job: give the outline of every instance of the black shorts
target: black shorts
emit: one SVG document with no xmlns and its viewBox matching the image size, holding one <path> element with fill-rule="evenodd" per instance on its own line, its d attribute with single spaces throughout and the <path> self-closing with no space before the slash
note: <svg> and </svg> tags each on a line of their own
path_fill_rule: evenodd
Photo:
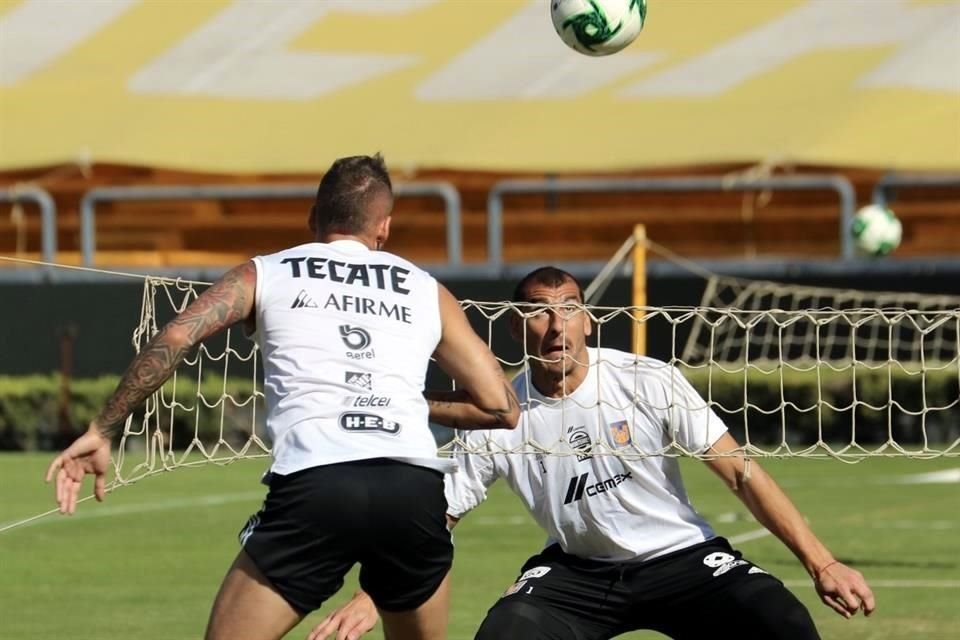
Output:
<svg viewBox="0 0 960 640">
<path fill-rule="evenodd" d="M 286 476 L 272 475 L 264 507 L 250 519 L 239 535 L 241 546 L 276 590 L 302 615 L 314 610 L 342 587 L 344 576 L 356 562 L 361 564 L 359 583 L 381 610 L 393 611 L 416 609 L 432 596 L 452 566 L 453 548 L 445 517 L 447 506 L 444 494 L 443 475 L 437 471 L 390 460 L 374 459 L 309 468 Z"/>
<path fill-rule="evenodd" d="M 762 640 L 780 639 L 811 640 L 819 638 L 808 611 L 779 580 L 746 560 L 721 537 L 646 562 L 612 563 L 585 560 L 567 554 L 556 544 L 526 562 L 517 580 L 490 610 L 477 635 L 477 640 L 496 640 L 515 637 L 527 640 L 605 640 L 630 631 L 644 629 L 659 631 L 671 638 L 689 640 L 726 636 L 722 629 L 727 629 L 731 636 Z"/>
</svg>

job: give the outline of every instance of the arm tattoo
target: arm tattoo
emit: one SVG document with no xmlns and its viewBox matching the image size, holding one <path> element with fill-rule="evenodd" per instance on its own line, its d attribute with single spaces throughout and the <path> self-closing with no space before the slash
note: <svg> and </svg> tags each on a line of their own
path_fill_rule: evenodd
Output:
<svg viewBox="0 0 960 640">
<path fill-rule="evenodd" d="M 470 402 L 470 398 L 468 394 L 462 390 L 454 391 L 443 391 L 427 390 L 424 395 L 431 413 L 455 413 L 458 405 L 466 402 Z M 459 418 L 453 417 L 447 422 L 443 424 L 449 428 L 458 429 L 462 427 Z"/>
<path fill-rule="evenodd" d="M 102 434 L 109 437 L 116 433 L 129 414 L 166 381 L 193 346 L 207 337 L 244 319 L 252 308 L 257 270 L 251 261 L 231 271 L 201 295 L 149 342 L 134 359 L 123 376 L 117 388 L 95 420 L 97 427 Z"/>
<path fill-rule="evenodd" d="M 115 434 L 129 414 L 168 379 L 187 352 L 189 348 L 185 346 L 175 347 L 165 343 L 166 332 L 160 332 L 151 341 L 136 357 L 126 371 L 117 388 L 95 420 L 98 430 L 104 435 L 109 437 Z"/>
<path fill-rule="evenodd" d="M 498 408 L 494 409 L 482 408 L 483 411 L 497 419 L 500 424 L 508 425 L 508 417 L 512 412 L 520 406 L 517 399 L 512 386 L 508 381 L 502 380 L 505 389 L 507 401 L 507 409 L 502 409 Z"/>
<path fill-rule="evenodd" d="M 453 407 L 453 403 L 432 400 L 428 400 L 428 405 L 430 408 L 431 412 L 441 412 L 445 410 L 449 410 Z M 449 420 L 444 426 L 453 429 L 461 429 L 461 424 L 460 420 L 454 417 Z"/>
<path fill-rule="evenodd" d="M 450 428 L 459 429 L 467 425 L 477 427 L 483 425 L 490 427 L 508 424 L 507 418 L 518 405 L 512 386 L 505 379 L 503 382 L 507 396 L 507 409 L 480 407 L 465 390 L 443 391 L 430 390 L 423 393 L 431 412 L 431 418 Z M 434 416 L 439 413 L 442 418 Z M 489 417 L 481 419 L 480 415 Z"/>
</svg>

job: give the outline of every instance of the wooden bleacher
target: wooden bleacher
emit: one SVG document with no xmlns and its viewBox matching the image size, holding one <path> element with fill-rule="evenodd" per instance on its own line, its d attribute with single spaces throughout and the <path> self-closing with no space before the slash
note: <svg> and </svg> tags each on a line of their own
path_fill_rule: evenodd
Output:
<svg viewBox="0 0 960 640">
<path fill-rule="evenodd" d="M 605 260 L 612 254 L 638 222 L 646 224 L 648 237 L 686 257 L 827 257 L 840 255 L 839 206 L 832 192 L 775 192 L 767 203 L 752 196 L 732 193 L 529 196 L 510 196 L 505 200 L 504 257 L 507 261 Z M 305 223 L 311 202 L 306 200 L 121 202 L 97 205 L 97 266 L 130 267 L 227 266 L 249 257 L 311 240 Z M 95 165 L 86 172 L 67 166 L 0 173 L 0 186 L 33 183 L 50 191 L 58 206 L 58 262 L 80 264 L 80 231 L 78 207 L 82 195 L 94 187 L 123 185 L 317 183 L 319 175 L 230 176 L 113 165 Z M 897 256 L 947 255 L 960 253 L 960 190 L 902 190 L 894 207 L 904 224 L 904 239 Z M 419 263 L 446 262 L 444 211 L 440 201 L 432 198 L 400 198 L 395 207 L 390 249 Z M 395 175 L 396 181 L 445 180 L 457 185 L 463 200 L 464 261 L 471 264 L 486 260 L 486 197 L 493 182 L 516 175 L 423 170 L 415 175 Z M 23 216 L 11 217 L 11 205 L 0 205 L 0 254 L 39 258 L 41 222 L 32 205 L 22 206 Z M 855 184 L 860 204 L 868 202 L 879 171 L 842 170 Z M 723 175 L 746 168 L 731 166 L 652 172 L 641 175 Z M 800 172 L 824 173 L 823 168 L 799 168 Z"/>
</svg>

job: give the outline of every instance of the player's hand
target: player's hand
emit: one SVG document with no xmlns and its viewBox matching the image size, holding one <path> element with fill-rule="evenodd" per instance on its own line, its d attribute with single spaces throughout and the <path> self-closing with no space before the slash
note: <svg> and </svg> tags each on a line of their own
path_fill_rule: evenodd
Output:
<svg viewBox="0 0 960 640">
<path fill-rule="evenodd" d="M 862 609 L 866 616 L 871 615 L 875 609 L 876 605 L 874 595 L 861 573 L 839 562 L 833 562 L 820 570 L 814 578 L 816 589 L 822 601 L 842 616 L 849 619 Z"/>
<path fill-rule="evenodd" d="M 94 474 L 94 495 L 98 501 L 103 501 L 105 494 L 105 476 L 109 466 L 110 454 L 110 440 L 102 435 L 94 425 L 52 461 L 46 473 L 46 483 L 56 478 L 56 500 L 61 514 L 74 514 L 79 494 L 85 474 Z"/>
<path fill-rule="evenodd" d="M 374 628 L 379 618 L 375 605 L 369 596 L 364 591 L 359 591 L 347 604 L 331 613 L 309 633 L 306 640 L 356 640 Z"/>
</svg>

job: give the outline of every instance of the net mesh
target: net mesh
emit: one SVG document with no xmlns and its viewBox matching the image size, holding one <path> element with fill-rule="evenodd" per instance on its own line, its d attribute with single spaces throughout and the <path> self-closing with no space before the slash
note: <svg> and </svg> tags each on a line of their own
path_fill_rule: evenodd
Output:
<svg viewBox="0 0 960 640">
<path fill-rule="evenodd" d="M 821 361 L 844 367 L 854 363 L 879 364 L 893 362 L 914 371 L 922 367 L 949 366 L 958 357 L 958 326 L 953 315 L 960 307 L 960 297 L 948 296 L 835 289 L 713 276 L 709 278 L 700 307 L 728 310 L 737 313 L 706 315 L 695 322 L 683 351 L 682 360 L 686 363 L 756 361 L 807 363 Z"/>
<path fill-rule="evenodd" d="M 830 457 L 853 462 L 871 456 L 905 456 L 923 458 L 960 455 L 960 298 L 844 291 L 719 278 L 709 284 L 701 307 L 619 307 L 585 306 L 563 312 L 588 313 L 594 329 L 590 343 L 613 348 L 626 346 L 634 323 L 645 323 L 656 357 L 612 363 L 628 370 L 629 375 L 682 374 L 703 396 L 699 407 L 677 402 L 678 410 L 700 410 L 709 405 L 725 422 L 748 455 Z M 269 456 L 257 348 L 244 335 L 234 330 L 202 345 L 186 359 L 173 378 L 128 419 L 114 460 L 117 484 L 176 467 Z M 516 374 L 535 356 L 524 352 L 510 332 L 511 318 L 534 313 L 520 304 L 465 300 L 462 304 L 470 320 L 509 373 Z M 151 278 L 145 281 L 140 319 L 132 340 L 135 350 L 141 349 L 166 321 L 184 309 L 205 286 L 201 283 Z M 696 455 L 668 436 L 658 447 L 573 448 L 559 423 L 556 436 L 545 442 L 527 438 L 508 453 L 544 455 L 614 455 L 627 458 L 666 455 Z M 436 433 L 441 455 L 457 447 L 481 455 L 503 452 L 487 444 L 467 449 L 462 434 L 440 429 Z M 434 371 L 432 388 L 444 384 L 442 376 Z"/>
<path fill-rule="evenodd" d="M 240 459 L 269 456 L 271 448 L 263 436 L 263 395 L 260 386 L 257 364 L 259 352 L 254 344 L 234 328 L 229 330 L 220 338 L 204 342 L 184 360 L 171 379 L 145 402 L 143 408 L 128 418 L 113 460 L 116 484 L 131 483 L 145 476 L 178 467 L 211 463 L 226 464 Z M 147 278 L 144 283 L 140 320 L 132 335 L 133 349 L 138 353 L 168 320 L 185 309 L 207 285 L 190 281 Z"/>
</svg>

